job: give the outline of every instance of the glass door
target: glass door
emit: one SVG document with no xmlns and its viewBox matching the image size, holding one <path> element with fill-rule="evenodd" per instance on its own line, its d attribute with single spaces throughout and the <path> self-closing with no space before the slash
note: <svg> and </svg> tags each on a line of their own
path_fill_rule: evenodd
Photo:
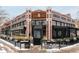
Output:
<svg viewBox="0 0 79 59">
<path fill-rule="evenodd" d="M 34 30 L 34 38 L 41 38 L 41 31 L 39 30 Z"/>
<path fill-rule="evenodd" d="M 40 45 L 41 44 L 42 36 L 42 30 L 38 29 L 34 29 L 33 34 L 33 44 L 36 45 Z"/>
</svg>

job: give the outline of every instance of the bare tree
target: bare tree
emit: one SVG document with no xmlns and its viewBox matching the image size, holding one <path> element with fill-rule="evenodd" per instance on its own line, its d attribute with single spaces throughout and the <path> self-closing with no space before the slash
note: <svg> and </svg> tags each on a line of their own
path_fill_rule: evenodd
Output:
<svg viewBox="0 0 79 59">
<path fill-rule="evenodd" d="M 9 19 L 8 16 L 8 15 L 5 10 L 1 7 L 0 8 L 0 26 L 4 23 Z"/>
<path fill-rule="evenodd" d="M 79 11 L 77 11 L 77 14 L 76 12 L 77 15 L 76 17 L 78 21 L 79 17 Z"/>
</svg>

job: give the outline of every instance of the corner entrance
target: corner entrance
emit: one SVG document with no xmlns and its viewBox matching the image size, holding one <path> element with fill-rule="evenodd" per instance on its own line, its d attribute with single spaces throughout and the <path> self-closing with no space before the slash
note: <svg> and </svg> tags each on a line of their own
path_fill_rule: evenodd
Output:
<svg viewBox="0 0 79 59">
<path fill-rule="evenodd" d="M 33 44 L 36 45 L 40 45 L 41 44 L 42 36 L 43 36 L 42 33 L 42 27 L 40 26 L 33 26 L 32 32 L 33 34 L 32 33 L 33 37 Z"/>
</svg>

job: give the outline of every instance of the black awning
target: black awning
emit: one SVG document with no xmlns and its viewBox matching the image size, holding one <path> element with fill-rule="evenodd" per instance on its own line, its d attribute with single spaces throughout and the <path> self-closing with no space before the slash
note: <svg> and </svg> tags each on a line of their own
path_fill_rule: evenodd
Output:
<svg viewBox="0 0 79 59">
<path fill-rule="evenodd" d="M 71 27 L 69 28 L 72 29 L 79 30 L 79 28 Z"/>
<path fill-rule="evenodd" d="M 60 29 L 64 28 L 65 29 L 72 29 L 79 30 L 79 28 L 72 27 L 64 26 L 53 26 L 53 28 L 57 28 Z"/>
<path fill-rule="evenodd" d="M 54 28 L 63 29 L 61 28 L 65 29 L 69 29 L 69 27 L 65 26 L 53 26 L 53 28 Z"/>
</svg>

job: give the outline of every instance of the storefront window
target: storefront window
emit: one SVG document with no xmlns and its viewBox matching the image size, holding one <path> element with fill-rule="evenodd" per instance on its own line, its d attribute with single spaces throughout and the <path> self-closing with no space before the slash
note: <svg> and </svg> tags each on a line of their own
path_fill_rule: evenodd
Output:
<svg viewBox="0 0 79 59">
<path fill-rule="evenodd" d="M 65 26 L 65 23 L 63 22 L 62 21 L 61 26 Z"/>
<path fill-rule="evenodd" d="M 56 25 L 56 21 L 52 21 L 52 25 Z"/>
<path fill-rule="evenodd" d="M 45 21 L 32 21 L 32 25 L 46 25 L 48 23 Z"/>
<path fill-rule="evenodd" d="M 59 37 L 62 36 L 61 33 L 62 35 L 61 31 L 58 31 L 58 35 Z"/>
<path fill-rule="evenodd" d="M 57 37 L 55 29 L 52 31 L 53 35 L 52 37 L 55 38 Z"/>
<path fill-rule="evenodd" d="M 34 32 L 34 37 L 36 38 L 40 38 L 41 36 L 41 35 L 40 31 L 36 30 Z"/>
<path fill-rule="evenodd" d="M 60 26 L 60 22 L 57 22 L 57 26 Z"/>
<path fill-rule="evenodd" d="M 70 36 L 72 37 L 76 36 L 75 31 L 74 29 L 70 29 Z"/>
</svg>

